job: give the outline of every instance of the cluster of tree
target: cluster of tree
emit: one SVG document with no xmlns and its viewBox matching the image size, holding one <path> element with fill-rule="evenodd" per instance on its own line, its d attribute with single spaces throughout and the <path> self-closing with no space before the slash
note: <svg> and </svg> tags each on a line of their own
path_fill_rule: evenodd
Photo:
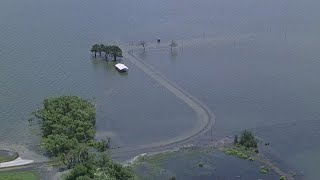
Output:
<svg viewBox="0 0 320 180">
<path fill-rule="evenodd" d="M 46 152 L 48 156 L 58 161 L 60 165 L 63 165 L 67 168 L 74 168 L 68 177 L 68 179 L 82 179 L 87 176 L 92 179 L 94 174 L 104 174 L 109 177 L 117 179 L 118 176 L 122 175 L 126 177 L 134 177 L 133 173 L 129 169 L 114 162 L 109 158 L 104 155 L 103 162 L 97 161 L 96 154 L 102 153 L 109 147 L 110 139 L 99 141 L 94 141 L 95 131 L 95 108 L 93 104 L 76 96 L 61 96 L 61 97 L 45 99 L 43 103 L 43 108 L 36 111 L 35 116 L 39 125 L 40 125 L 42 136 L 42 141 L 41 145 Z M 85 175 L 78 173 L 79 168 L 86 168 Z M 107 178 L 98 178 L 101 179 L 109 179 Z"/>
<path fill-rule="evenodd" d="M 244 130 L 241 134 L 239 139 L 237 135 L 235 135 L 234 140 L 234 145 L 239 145 L 249 149 L 251 148 L 253 149 L 257 149 L 258 145 L 258 141 L 254 136 L 252 132 L 247 130 Z"/>
<path fill-rule="evenodd" d="M 89 102 L 78 97 L 74 96 L 61 96 L 61 97 L 45 99 L 43 103 L 43 108 L 36 111 L 35 115 L 37 118 L 41 128 L 42 136 L 42 145 L 47 152 L 49 156 L 53 157 L 57 157 L 61 154 L 66 154 L 72 150 L 75 149 L 78 144 L 87 144 L 93 141 L 95 134 L 95 107 Z"/>
<path fill-rule="evenodd" d="M 64 180 L 134 180 L 135 176 L 133 175 L 132 171 L 129 167 L 125 167 L 117 163 L 115 163 L 109 158 L 105 155 L 101 155 L 92 155 L 89 159 L 89 160 L 84 163 L 76 165 L 67 175 Z"/>
<path fill-rule="evenodd" d="M 117 59 L 117 57 L 122 57 L 122 50 L 119 46 L 113 45 L 110 46 L 102 44 L 98 45 L 100 44 L 94 44 L 91 49 L 91 53 L 94 53 L 95 59 L 98 52 L 101 58 L 103 52 L 107 61 L 108 57 L 109 56 L 113 56 L 115 62 Z"/>
</svg>

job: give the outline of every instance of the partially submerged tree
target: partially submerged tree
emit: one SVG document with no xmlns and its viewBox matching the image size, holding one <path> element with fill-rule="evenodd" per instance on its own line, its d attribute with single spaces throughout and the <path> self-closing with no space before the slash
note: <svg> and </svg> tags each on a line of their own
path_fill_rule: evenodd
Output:
<svg viewBox="0 0 320 180">
<path fill-rule="evenodd" d="M 142 46 L 145 52 L 145 48 L 147 45 L 145 41 L 140 41 L 138 45 Z"/>
<path fill-rule="evenodd" d="M 96 54 L 99 50 L 99 45 L 98 44 L 94 44 L 91 49 L 90 51 L 92 52 L 90 53 L 94 53 L 96 59 Z"/>
<path fill-rule="evenodd" d="M 108 59 L 109 54 L 110 56 L 111 51 L 110 50 L 110 46 L 105 45 L 103 49 L 104 54 L 105 52 L 105 57 L 107 61 Z"/>
<path fill-rule="evenodd" d="M 93 45 L 90 51 L 95 54 L 95 59 L 96 57 L 96 53 L 99 53 L 100 57 L 102 54 L 102 52 L 104 52 L 106 60 L 109 55 L 112 55 L 114 57 L 114 61 L 118 60 L 117 59 L 117 57 L 122 57 L 122 52 L 121 48 L 115 45 L 109 46 L 103 44 L 97 45 L 99 44 L 94 44 L 96 45 Z"/>
<path fill-rule="evenodd" d="M 178 44 L 174 41 L 172 40 L 170 44 L 169 45 L 171 48 L 171 54 L 173 49 L 173 48 L 178 46 Z"/>
<path fill-rule="evenodd" d="M 102 51 L 103 53 L 105 46 L 104 44 L 100 44 L 98 48 L 98 51 L 101 58 Z"/>
<path fill-rule="evenodd" d="M 117 59 L 117 57 L 122 57 L 122 52 L 121 48 L 115 45 L 111 45 L 113 46 L 110 46 L 110 54 L 113 55 L 114 59 L 115 62 Z"/>
</svg>

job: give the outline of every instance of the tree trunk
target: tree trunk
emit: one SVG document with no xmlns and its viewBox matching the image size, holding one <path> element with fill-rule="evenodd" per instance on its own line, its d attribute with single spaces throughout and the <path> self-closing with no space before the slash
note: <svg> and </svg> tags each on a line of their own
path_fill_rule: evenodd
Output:
<svg viewBox="0 0 320 180">
<path fill-rule="evenodd" d="M 95 53 L 95 59 L 96 57 L 96 51 Z"/>
<path fill-rule="evenodd" d="M 101 52 L 99 52 L 100 58 L 101 56 Z"/>
<path fill-rule="evenodd" d="M 116 57 L 117 57 L 114 53 L 114 61 L 116 61 Z"/>
<path fill-rule="evenodd" d="M 108 59 L 107 58 L 107 54 L 105 54 L 106 62 Z"/>
</svg>

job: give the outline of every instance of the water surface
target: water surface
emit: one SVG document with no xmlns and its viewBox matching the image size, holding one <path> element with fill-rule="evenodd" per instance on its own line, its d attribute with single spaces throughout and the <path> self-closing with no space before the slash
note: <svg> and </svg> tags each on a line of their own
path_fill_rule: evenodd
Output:
<svg viewBox="0 0 320 180">
<path fill-rule="evenodd" d="M 97 103 L 97 137 L 111 136 L 115 146 L 136 146 L 180 136 L 194 127 L 194 112 L 177 98 L 156 83 L 132 64 L 126 62 L 130 68 L 130 74 L 121 77 L 113 68 L 112 64 L 92 59 L 89 53 L 90 46 L 94 43 L 135 42 L 145 40 L 149 43 L 160 37 L 163 43 L 173 39 L 180 41 L 194 38 L 229 37 L 241 37 L 246 34 L 250 38 L 212 44 L 199 44 L 184 48 L 182 53 L 179 46 L 174 57 L 170 56 L 169 49 L 148 52 L 141 58 L 153 65 L 170 79 L 209 106 L 216 113 L 217 123 L 214 129 L 214 137 L 218 138 L 239 132 L 244 128 L 250 128 L 254 130 L 274 147 L 274 154 L 291 166 L 303 172 L 308 179 L 315 179 L 317 174 L 317 159 L 320 145 L 317 141 L 319 134 L 319 77 L 318 48 L 320 24 L 319 1 L 313 0 L 300 1 L 256 0 L 233 1 L 225 0 L 203 0 L 199 1 L 175 0 L 151 1 L 137 0 L 111 1 L 99 0 L 88 1 L 82 0 L 41 0 L 1 0 L 0 5 L 0 111 L 0 141 L 21 144 L 33 144 L 35 132 L 30 132 L 27 122 L 30 113 L 40 105 L 43 99 L 50 96 L 67 95 L 77 95 Z"/>
</svg>

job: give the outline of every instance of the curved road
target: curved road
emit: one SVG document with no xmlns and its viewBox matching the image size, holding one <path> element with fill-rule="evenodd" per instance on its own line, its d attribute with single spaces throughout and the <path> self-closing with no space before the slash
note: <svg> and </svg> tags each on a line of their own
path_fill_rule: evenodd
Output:
<svg viewBox="0 0 320 180">
<path fill-rule="evenodd" d="M 166 150 L 180 147 L 189 143 L 193 140 L 203 135 L 210 130 L 214 126 L 215 122 L 215 118 L 213 113 L 210 109 L 197 99 L 176 84 L 172 82 L 151 66 L 147 64 L 137 57 L 126 48 L 124 46 L 120 47 L 125 50 L 124 53 L 125 59 L 129 61 L 157 82 L 162 86 L 168 90 L 178 98 L 192 108 L 197 115 L 197 126 L 191 131 L 186 133 L 182 136 L 177 137 L 169 139 L 169 140 L 140 146 L 135 148 L 123 148 L 115 150 L 111 150 L 111 156 L 114 158 L 129 158 L 137 155 L 143 153 L 149 152 L 162 151 Z"/>
</svg>

